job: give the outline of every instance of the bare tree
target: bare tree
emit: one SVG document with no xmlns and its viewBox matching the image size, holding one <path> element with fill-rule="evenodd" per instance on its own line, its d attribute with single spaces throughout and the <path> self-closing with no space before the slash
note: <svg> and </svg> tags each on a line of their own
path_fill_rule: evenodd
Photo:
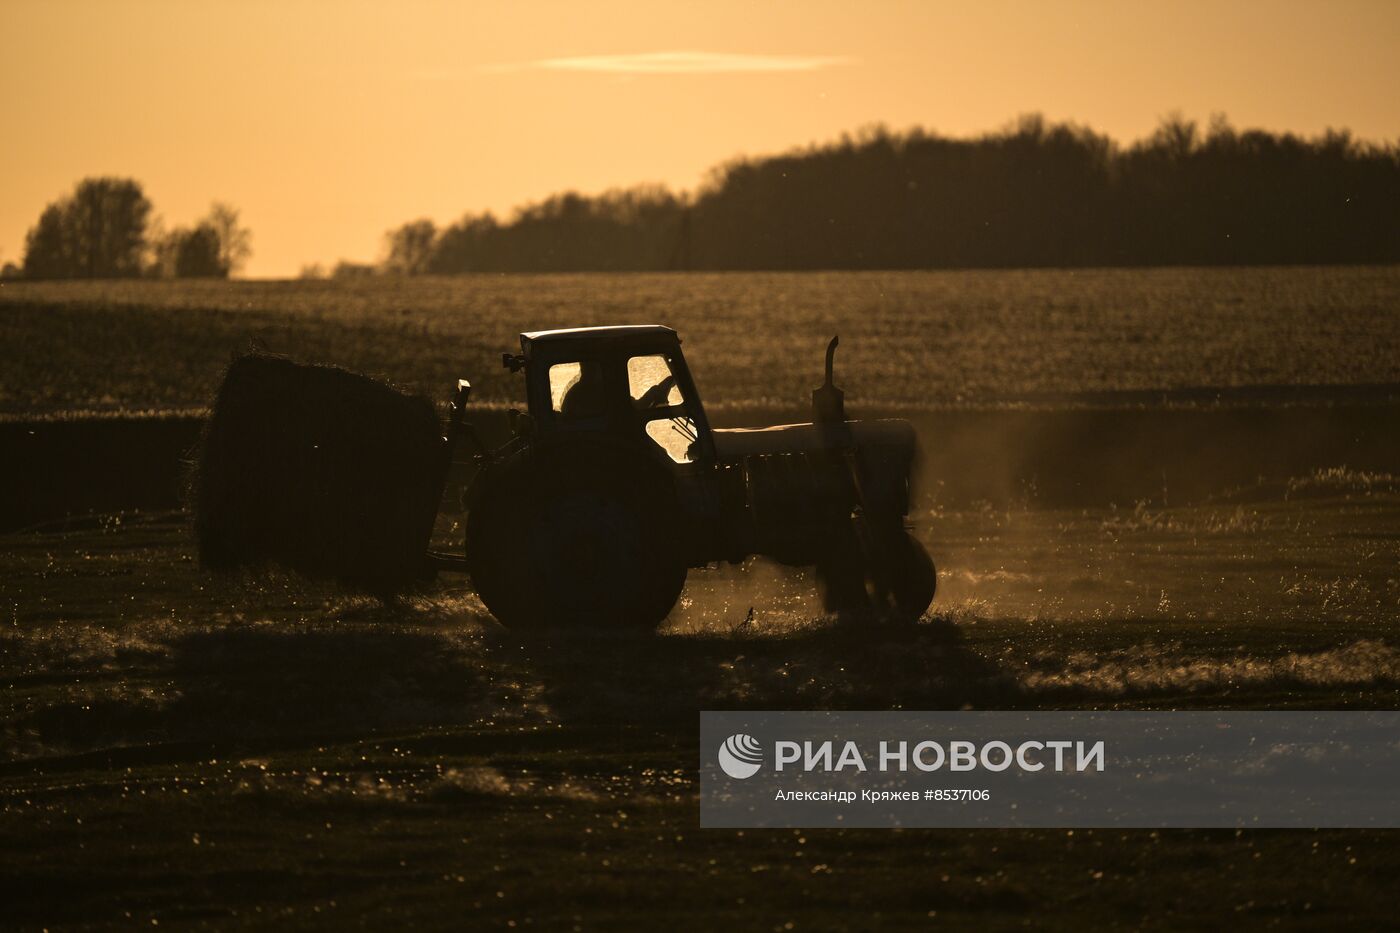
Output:
<svg viewBox="0 0 1400 933">
<path fill-rule="evenodd" d="M 426 273 L 429 269 L 437 239 L 437 232 L 434 222 L 428 219 L 421 219 L 403 225 L 385 234 L 388 256 L 384 264 L 386 271 L 402 274 L 413 275 Z"/>
<path fill-rule="evenodd" d="M 211 228 L 218 239 L 218 262 L 224 277 L 238 273 L 251 255 L 251 231 L 239 224 L 240 212 L 229 204 L 215 201 L 205 219 L 198 226 Z"/>
</svg>

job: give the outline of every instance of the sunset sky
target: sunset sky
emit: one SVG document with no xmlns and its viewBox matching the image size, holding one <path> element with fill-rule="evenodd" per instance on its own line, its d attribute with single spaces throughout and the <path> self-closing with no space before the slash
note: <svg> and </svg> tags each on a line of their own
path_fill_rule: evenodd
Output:
<svg viewBox="0 0 1400 933">
<path fill-rule="evenodd" d="M 911 2 L 517 2 L 93 2 L 0 0 L 0 90 L 4 103 L 0 174 L 0 261 L 21 261 L 25 233 L 46 205 L 86 175 L 113 174 L 138 178 L 168 225 L 188 224 L 218 198 L 240 207 L 254 237 L 250 276 L 294 276 L 304 263 L 378 259 L 385 229 L 422 215 L 447 224 L 469 210 L 498 212 L 567 188 L 589 193 L 648 181 L 691 190 L 711 167 L 737 154 L 759 155 L 826 140 L 874 122 L 963 136 L 996 128 L 1025 111 L 1083 123 L 1125 142 L 1140 138 L 1172 110 L 1202 121 L 1222 111 L 1236 124 L 1313 134 L 1333 125 L 1374 140 L 1400 140 L 1400 2 Z"/>
</svg>

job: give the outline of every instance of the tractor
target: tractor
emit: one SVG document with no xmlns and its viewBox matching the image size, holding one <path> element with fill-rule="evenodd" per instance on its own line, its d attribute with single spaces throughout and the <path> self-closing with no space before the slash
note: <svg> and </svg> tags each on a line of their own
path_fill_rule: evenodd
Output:
<svg viewBox="0 0 1400 933">
<path fill-rule="evenodd" d="M 464 492 L 466 556 L 449 561 L 467 571 L 484 605 L 506 626 L 589 624 L 654 628 L 668 615 L 682 591 L 689 569 L 762 555 L 787 565 L 814 566 L 829 612 L 916 621 L 935 597 L 934 562 L 906 525 L 916 442 L 911 424 L 901 420 L 847 421 L 842 393 L 832 382 L 836 338 L 827 347 L 825 383 L 813 392 L 813 422 L 754 429 L 712 429 L 674 329 L 650 325 L 574 328 L 521 334 L 519 354 L 503 353 L 503 366 L 524 376 L 528 411 L 511 413 L 512 437 L 496 450 L 486 446 L 466 418 L 471 383 L 459 379 L 447 435 L 449 453 L 460 441 L 475 446 L 477 470 Z"/>
</svg>

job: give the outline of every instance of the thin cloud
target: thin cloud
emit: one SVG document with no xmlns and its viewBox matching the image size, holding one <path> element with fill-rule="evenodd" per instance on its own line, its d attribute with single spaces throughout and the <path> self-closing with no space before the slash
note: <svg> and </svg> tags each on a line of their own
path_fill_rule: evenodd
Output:
<svg viewBox="0 0 1400 933">
<path fill-rule="evenodd" d="M 760 55 L 694 51 L 664 51 L 644 53 L 552 58 L 520 63 L 479 66 L 478 71 L 495 73 L 534 70 L 588 72 L 608 74 L 700 74 L 806 72 L 852 63 L 851 58 L 836 56 Z"/>
</svg>

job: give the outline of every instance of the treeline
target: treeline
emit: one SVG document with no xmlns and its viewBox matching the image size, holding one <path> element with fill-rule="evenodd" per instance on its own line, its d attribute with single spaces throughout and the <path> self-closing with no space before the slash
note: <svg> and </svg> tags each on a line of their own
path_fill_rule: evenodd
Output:
<svg viewBox="0 0 1400 933">
<path fill-rule="evenodd" d="M 71 194 L 48 205 L 27 235 L 22 266 L 6 265 L 3 276 L 43 279 L 161 277 L 227 277 L 240 269 L 251 253 L 249 231 L 240 225 L 238 210 L 216 201 L 206 216 L 190 226 L 166 230 L 160 219 L 152 217 L 152 206 L 139 183 L 130 179 L 106 177 L 80 180 Z"/>
<path fill-rule="evenodd" d="M 1164 121 L 1151 137 L 1125 148 L 1089 129 L 1030 116 L 1002 131 L 971 139 L 950 139 L 920 130 L 899 134 L 880 129 L 778 157 L 737 160 L 717 168 L 700 191 L 687 197 L 654 186 L 590 197 L 569 193 L 523 208 L 507 223 L 486 215 L 469 215 L 442 230 L 422 219 L 388 232 L 382 271 L 406 274 L 610 270 L 922 268 L 957 267 L 1394 262 L 1400 259 L 1400 145 L 1363 143 L 1335 130 L 1313 139 L 1258 130 L 1239 131 L 1217 116 L 1206 129 L 1178 117 Z"/>
</svg>

